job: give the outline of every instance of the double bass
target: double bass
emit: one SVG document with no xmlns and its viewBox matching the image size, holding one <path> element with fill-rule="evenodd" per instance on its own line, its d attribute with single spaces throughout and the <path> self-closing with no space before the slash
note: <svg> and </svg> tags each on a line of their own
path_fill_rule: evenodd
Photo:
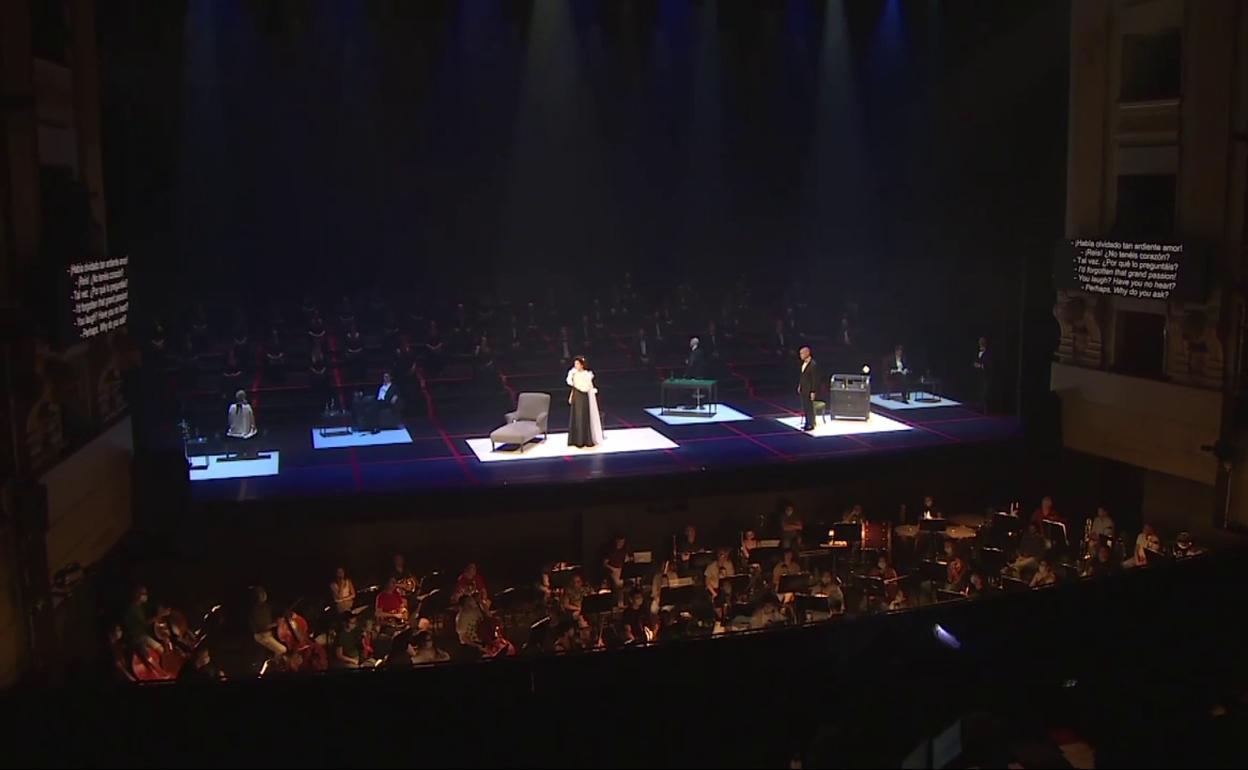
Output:
<svg viewBox="0 0 1248 770">
<path fill-rule="evenodd" d="M 311 634 L 307 620 L 294 611 L 289 611 L 288 616 L 284 615 L 277 619 L 276 628 L 276 637 L 287 649 L 290 653 L 298 655 L 301 662 L 298 670 L 325 671 L 329 665 L 328 652 L 324 646 L 317 643 Z"/>
</svg>

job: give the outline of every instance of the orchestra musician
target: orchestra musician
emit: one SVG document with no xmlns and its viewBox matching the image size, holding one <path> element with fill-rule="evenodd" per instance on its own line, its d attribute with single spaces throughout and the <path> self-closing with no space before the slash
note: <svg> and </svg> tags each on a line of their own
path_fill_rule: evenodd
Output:
<svg viewBox="0 0 1248 770">
<path fill-rule="evenodd" d="M 629 593 L 627 606 L 622 613 L 621 620 L 624 630 L 625 644 L 644 644 L 651 640 L 652 636 L 649 632 L 647 624 L 649 613 L 645 607 L 644 596 L 642 591 L 634 589 Z"/>
<path fill-rule="evenodd" d="M 1058 581 L 1055 573 L 1047 559 L 1042 559 L 1039 563 L 1038 567 L 1029 584 L 1033 588 L 1048 586 L 1055 584 Z"/>
<path fill-rule="evenodd" d="M 1055 508 L 1051 496 L 1045 496 L 1041 499 L 1039 507 L 1032 513 L 1031 522 L 1038 524 L 1044 522 L 1055 522 L 1066 523 L 1064 518 Z"/>
<path fill-rule="evenodd" d="M 474 563 L 469 563 L 457 579 L 451 598 L 451 603 L 457 603 L 460 597 L 466 594 L 477 598 L 488 597 L 489 593 L 485 579 L 479 573 L 478 566 Z"/>
<path fill-rule="evenodd" d="M 408 654 L 413 665 L 421 665 L 445 662 L 450 660 L 450 655 L 436 647 L 432 633 L 428 631 L 420 631 L 413 636 L 408 648 Z"/>
<path fill-rule="evenodd" d="M 717 597 L 720 589 L 720 582 L 722 578 L 735 576 L 735 566 L 731 557 L 731 549 L 722 546 L 716 551 L 717 559 L 706 566 L 704 574 L 706 588 L 712 600 Z"/>
<path fill-rule="evenodd" d="M 744 563 L 748 564 L 750 559 L 750 552 L 754 549 L 758 547 L 758 539 L 754 530 L 746 530 L 741 534 L 740 545 L 740 552 Z"/>
<path fill-rule="evenodd" d="M 794 505 L 787 502 L 784 506 L 780 521 L 781 533 L 781 546 L 786 549 L 790 549 L 800 545 L 804 528 L 804 523 L 800 515 L 796 513 Z"/>
<path fill-rule="evenodd" d="M 463 646 L 477 652 L 483 658 L 515 655 L 515 647 L 506 639 L 501 622 L 487 611 L 486 606 L 471 594 L 464 593 L 459 599 L 455 622 L 455 627 L 458 639 Z"/>
<path fill-rule="evenodd" d="M 416 593 L 419 587 L 419 583 L 412 573 L 407 569 L 404 556 L 400 553 L 395 553 L 392 558 L 391 577 L 395 579 L 396 587 L 400 594 L 404 596 Z"/>
<path fill-rule="evenodd" d="M 783 577 L 790 575 L 802 574 L 803 570 L 798 560 L 798 553 L 794 550 L 784 550 L 782 560 L 775 565 L 772 572 L 772 583 L 773 589 L 778 591 Z"/>
<path fill-rule="evenodd" d="M 955 543 L 948 539 L 945 543 L 945 549 L 948 560 L 946 567 L 946 590 L 958 592 L 963 592 L 968 575 L 969 568 L 965 560 L 957 550 Z"/>
<path fill-rule="evenodd" d="M 900 580 L 898 572 L 891 563 L 887 555 L 881 554 L 878 559 L 876 564 L 868 574 L 872 577 L 877 577 L 882 580 L 884 587 L 884 600 L 886 605 L 892 605 L 897 598 L 900 588 Z"/>
<path fill-rule="evenodd" d="M 297 670 L 326 671 L 329 663 L 327 650 L 315 641 L 310 632 L 310 628 L 306 619 L 292 609 L 288 610 L 277 619 L 276 637 L 288 650 L 297 655 L 300 662 Z"/>
<path fill-rule="evenodd" d="M 1152 525 L 1146 523 L 1137 537 L 1133 557 L 1125 566 L 1145 566 L 1148 562 L 1150 551 L 1158 554 L 1161 550 L 1161 542 Z"/>
<path fill-rule="evenodd" d="M 330 586 L 331 599 L 337 612 L 340 613 L 349 612 L 353 609 L 356 597 L 356 590 L 353 582 L 347 575 L 345 567 L 337 567 L 335 571 L 335 577 Z"/>
<path fill-rule="evenodd" d="M 613 538 L 610 546 L 603 560 L 603 565 L 607 572 L 611 588 L 616 593 L 617 603 L 622 606 L 624 602 L 622 573 L 625 564 L 633 561 L 633 554 L 628 550 L 626 536 L 617 533 Z"/>
<path fill-rule="evenodd" d="M 378 621 L 392 625 L 406 625 L 409 618 L 409 611 L 406 599 L 398 589 L 396 580 L 391 576 L 386 579 L 383 590 L 378 593 L 375 603 L 375 616 Z"/>
<path fill-rule="evenodd" d="M 343 624 L 336 636 L 334 648 L 334 664 L 340 668 L 359 668 L 365 658 L 362 646 L 363 632 L 359 625 L 357 616 L 349 614 L 344 616 Z"/>
</svg>

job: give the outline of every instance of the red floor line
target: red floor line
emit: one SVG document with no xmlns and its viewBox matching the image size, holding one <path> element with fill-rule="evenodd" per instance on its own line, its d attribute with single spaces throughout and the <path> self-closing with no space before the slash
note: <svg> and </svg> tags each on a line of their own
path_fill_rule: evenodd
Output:
<svg viewBox="0 0 1248 770">
<path fill-rule="evenodd" d="M 497 368 L 497 373 L 502 384 L 508 392 L 513 404 L 517 402 L 517 393 L 513 386 L 509 383 L 509 377 L 501 368 Z"/>
<path fill-rule="evenodd" d="M 425 397 L 427 406 L 429 423 L 436 430 L 459 465 L 467 480 L 474 485 L 480 482 L 470 468 L 464 457 L 460 453 L 452 440 L 437 420 L 433 397 L 428 388 L 423 369 L 418 375 L 421 389 Z"/>
<path fill-rule="evenodd" d="M 786 460 L 792 460 L 792 457 L 756 439 L 752 436 L 736 428 L 729 423 L 721 423 L 725 428 L 734 432 L 755 444 L 764 448 L 773 454 Z"/>
<path fill-rule="evenodd" d="M 748 377 L 739 373 L 736 368 L 736 364 L 728 363 L 727 366 L 729 373 L 740 380 L 745 383 L 748 393 L 750 398 L 757 398 L 755 389 L 752 380 Z"/>
<path fill-rule="evenodd" d="M 663 449 L 664 453 L 678 465 L 687 470 L 691 470 L 696 467 L 689 463 L 682 457 L 672 449 Z M 631 429 L 644 426 L 639 426 L 622 418 L 618 418 L 621 423 L 627 428 Z M 670 437 L 664 436 L 668 439 L 677 443 L 679 448 L 679 443 Z"/>
<path fill-rule="evenodd" d="M 770 400 L 754 397 L 758 401 L 774 408 L 788 415 L 797 415 L 799 412 Z"/>
<path fill-rule="evenodd" d="M 332 369 L 335 387 L 338 392 L 339 405 L 344 411 L 347 404 L 345 388 L 339 358 L 336 354 L 338 348 L 336 335 L 326 333 L 326 344 L 330 354 L 329 358 L 333 361 Z M 357 451 L 353 446 L 350 451 L 350 465 L 352 469 L 355 488 L 357 492 L 362 491 L 363 487 L 362 471 Z"/>
<path fill-rule="evenodd" d="M 922 423 L 918 423 L 902 418 L 898 413 L 892 413 L 891 418 L 897 421 L 919 430 L 924 430 L 956 443 L 963 443 L 961 439 L 933 428 L 928 428 Z"/>
</svg>

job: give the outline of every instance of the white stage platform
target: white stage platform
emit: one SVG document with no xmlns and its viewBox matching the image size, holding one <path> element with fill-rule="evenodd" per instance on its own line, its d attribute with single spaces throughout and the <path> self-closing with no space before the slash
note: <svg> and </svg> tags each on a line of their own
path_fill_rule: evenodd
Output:
<svg viewBox="0 0 1248 770">
<path fill-rule="evenodd" d="M 375 434 L 368 432 L 354 432 L 344 435 L 324 436 L 320 435 L 321 427 L 311 429 L 313 449 L 326 449 L 405 444 L 412 444 L 412 439 L 406 428 L 381 431 Z"/>
<path fill-rule="evenodd" d="M 523 451 L 507 449 L 492 451 L 489 437 L 470 439 L 465 442 L 481 462 L 491 462 L 547 459 L 565 457 L 583 457 L 619 453 L 674 449 L 679 446 L 650 427 L 605 430 L 606 441 L 598 446 L 587 448 L 569 447 L 567 443 L 567 433 L 550 434 L 544 442 L 531 442 Z"/>
<path fill-rule="evenodd" d="M 191 458 L 192 464 L 202 464 L 206 460 L 208 464 L 207 469 L 192 469 L 189 473 L 190 482 L 201 481 L 270 476 L 278 475 L 280 463 L 279 451 L 263 451 L 259 454 L 268 456 L 261 459 L 223 460 L 228 455 L 210 455 Z"/>
<path fill-rule="evenodd" d="M 935 400 L 917 401 L 913 392 L 908 403 L 899 401 L 880 395 L 871 395 L 870 400 L 872 405 L 891 410 L 906 410 L 956 406 L 960 406 L 961 402 L 956 401 L 937 396 L 928 396 Z"/>
<path fill-rule="evenodd" d="M 817 418 L 815 430 L 807 434 L 815 438 L 845 436 L 914 430 L 912 426 L 873 412 L 867 420 L 826 420 L 821 416 Z M 780 423 L 797 430 L 801 429 L 804 418 L 799 415 L 775 418 Z"/>
<path fill-rule="evenodd" d="M 660 407 L 646 408 L 644 411 L 668 425 L 688 425 L 725 422 L 748 421 L 754 418 L 725 404 L 719 403 L 715 414 L 708 413 L 699 416 L 677 415 L 662 415 Z"/>
</svg>

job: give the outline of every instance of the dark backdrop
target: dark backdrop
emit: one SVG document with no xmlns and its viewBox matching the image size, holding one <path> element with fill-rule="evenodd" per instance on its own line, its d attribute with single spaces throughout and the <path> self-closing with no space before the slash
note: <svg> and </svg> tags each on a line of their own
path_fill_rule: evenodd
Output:
<svg viewBox="0 0 1248 770">
<path fill-rule="evenodd" d="M 434 294 L 464 283 L 477 292 L 541 297 L 545 286 L 589 292 L 628 269 L 654 287 L 687 275 L 709 284 L 750 270 L 763 287 L 799 278 L 830 305 L 853 293 L 864 306 L 896 309 L 887 331 L 918 349 L 967 349 L 980 329 L 1014 347 L 1025 260 L 1047 260 L 1062 229 L 1069 13 L 1065 2 L 977 0 L 878 1 L 484 0 L 361 3 L 224 0 L 155 3 L 119 0 L 99 6 L 106 93 L 106 157 L 112 248 L 133 255 L 137 316 L 186 305 L 187 297 L 215 289 L 228 295 L 307 285 L 362 289 L 376 284 Z"/>
</svg>

